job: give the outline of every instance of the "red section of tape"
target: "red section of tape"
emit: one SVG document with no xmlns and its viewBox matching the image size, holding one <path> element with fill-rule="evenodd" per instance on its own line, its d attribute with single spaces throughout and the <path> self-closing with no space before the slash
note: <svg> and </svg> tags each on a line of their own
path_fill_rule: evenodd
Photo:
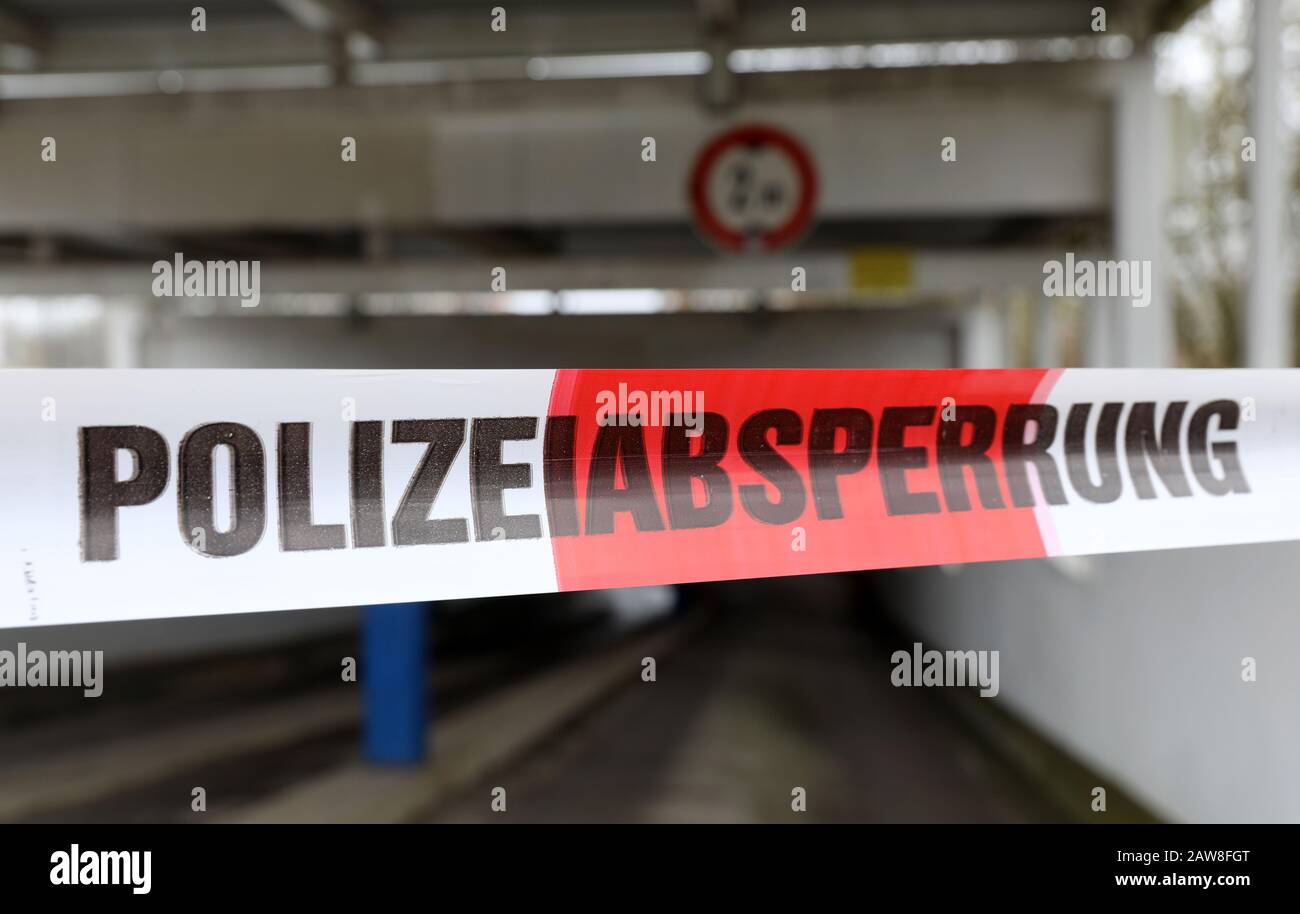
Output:
<svg viewBox="0 0 1300 914">
<path fill-rule="evenodd" d="M 941 481 L 936 458 L 937 437 L 944 405 L 990 407 L 1001 418 L 1009 405 L 1043 402 L 1058 374 L 1039 370 L 984 371 L 706 370 L 562 370 L 557 372 L 550 407 L 551 416 L 576 416 L 574 476 L 580 534 L 552 538 L 559 589 L 572 590 L 1036 557 L 1046 554 L 1033 509 L 1013 507 L 1001 469 L 1001 429 L 986 454 L 993 462 L 1003 507 L 986 507 L 970 467 L 960 471 L 970 508 L 954 510 Z M 642 436 L 661 530 L 638 530 L 629 511 L 615 513 L 612 533 L 588 531 L 588 497 L 600 409 L 621 393 L 664 393 L 703 398 L 703 412 L 720 415 L 726 422 L 726 450 L 718 465 L 724 471 L 732 509 L 720 525 L 674 530 L 665 501 L 664 425 L 644 425 L 629 434 Z M 762 486 L 772 501 L 778 500 L 778 489 L 740 454 L 739 434 L 746 421 L 763 410 L 787 409 L 798 415 L 798 444 L 775 445 L 775 432 L 766 433 L 766 442 L 794 468 L 806 496 L 801 513 L 786 523 L 764 523 L 747 511 L 738 493 L 741 486 Z M 866 466 L 835 479 L 839 513 L 814 499 L 809 441 L 815 410 L 863 409 L 871 418 L 871 446 Z M 933 421 L 905 429 L 901 448 L 926 448 L 925 466 L 893 471 L 911 493 L 933 493 L 938 513 L 890 514 L 883 488 L 880 445 L 884 410 L 901 406 L 933 410 Z M 689 479 L 691 495 L 697 507 L 723 495 Z M 700 454 L 704 437 L 690 438 L 690 454 Z M 832 447 L 844 449 L 848 432 L 838 431 Z M 621 465 L 615 475 L 621 488 L 629 482 Z M 886 462 L 899 456 L 898 448 L 885 448 Z M 822 462 L 823 493 L 828 474 Z"/>
</svg>

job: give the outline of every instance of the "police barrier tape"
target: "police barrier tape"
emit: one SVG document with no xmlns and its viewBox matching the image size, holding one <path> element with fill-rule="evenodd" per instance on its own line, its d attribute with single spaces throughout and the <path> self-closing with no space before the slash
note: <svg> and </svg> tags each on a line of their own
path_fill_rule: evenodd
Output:
<svg viewBox="0 0 1300 914">
<path fill-rule="evenodd" d="M 452 598 L 1300 539 L 1300 370 L 1014 370 L 11 371 L 0 373 L 0 558 L 0 627 Z"/>
</svg>

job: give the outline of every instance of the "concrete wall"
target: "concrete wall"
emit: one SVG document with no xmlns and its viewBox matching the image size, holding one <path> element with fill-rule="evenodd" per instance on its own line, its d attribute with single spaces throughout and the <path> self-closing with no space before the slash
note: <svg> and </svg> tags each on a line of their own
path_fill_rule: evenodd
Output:
<svg viewBox="0 0 1300 914">
<path fill-rule="evenodd" d="M 1300 626 L 1296 605 L 1300 544 L 1285 543 L 1094 557 L 884 572 L 895 614 L 929 647 L 1000 650 L 1001 693 L 996 699 L 1103 774 L 1115 778 L 1158 813 L 1178 821 L 1300 821 L 1300 666 L 1294 661 Z M 1258 682 L 1242 682 L 1242 658 L 1257 659 Z"/>
<path fill-rule="evenodd" d="M 688 85 L 675 84 L 655 102 L 631 106 L 612 101 L 568 107 L 501 105 L 489 110 L 436 112 L 405 100 L 377 113 L 373 105 L 324 111 L 305 102 L 253 110 L 238 106 L 240 97 L 205 98 L 189 107 L 107 100 L 92 112 L 31 103 L 8 108 L 0 132 L 0 229 L 109 234 L 142 231 L 425 225 L 451 226 L 663 223 L 689 219 L 688 180 L 696 154 L 711 137 L 735 122 L 760 121 L 784 126 L 806 145 L 820 175 L 820 218 L 1104 212 L 1110 206 L 1108 163 L 1109 108 L 1097 98 L 1036 91 L 896 91 L 870 102 L 749 105 L 718 118 L 700 110 Z M 959 137 L 958 162 L 940 160 L 944 136 Z M 341 138 L 357 140 L 356 162 L 341 162 Z M 657 161 L 641 161 L 642 137 L 655 137 Z M 42 140 L 57 141 L 57 162 L 42 161 Z"/>
</svg>

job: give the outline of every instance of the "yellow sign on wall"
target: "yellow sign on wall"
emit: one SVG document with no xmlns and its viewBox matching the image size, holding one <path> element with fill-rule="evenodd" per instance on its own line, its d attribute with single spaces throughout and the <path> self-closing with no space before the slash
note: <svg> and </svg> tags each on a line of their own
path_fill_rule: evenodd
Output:
<svg viewBox="0 0 1300 914">
<path fill-rule="evenodd" d="M 910 292 L 914 286 L 914 254 L 909 248 L 859 248 L 850 254 L 850 282 L 853 289 L 860 292 Z"/>
</svg>

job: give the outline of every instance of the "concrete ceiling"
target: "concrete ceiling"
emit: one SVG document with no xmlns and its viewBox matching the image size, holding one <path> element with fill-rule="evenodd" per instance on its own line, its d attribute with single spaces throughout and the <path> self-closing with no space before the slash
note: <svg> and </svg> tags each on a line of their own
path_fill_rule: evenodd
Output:
<svg viewBox="0 0 1300 914">
<path fill-rule="evenodd" d="M 482 55 L 591 53 L 600 51 L 706 49 L 718 41 L 729 47 L 752 47 L 1089 35 L 1095 0 L 824 0 L 807 4 L 807 31 L 790 30 L 790 3 L 785 0 L 519 0 L 507 4 L 509 28 L 499 33 L 488 28 L 492 5 L 473 0 L 227 0 L 207 4 L 207 34 L 198 37 L 189 27 L 194 0 L 0 0 L 0 44 L 29 48 L 32 55 L 7 58 L 8 69 L 66 71 L 161 66 L 208 66 L 321 61 L 330 58 L 333 38 L 361 31 L 375 39 L 367 53 L 387 59 L 424 60 Z M 1127 0 L 1111 6 L 1109 29 L 1141 40 L 1196 5 L 1195 0 Z"/>
</svg>

